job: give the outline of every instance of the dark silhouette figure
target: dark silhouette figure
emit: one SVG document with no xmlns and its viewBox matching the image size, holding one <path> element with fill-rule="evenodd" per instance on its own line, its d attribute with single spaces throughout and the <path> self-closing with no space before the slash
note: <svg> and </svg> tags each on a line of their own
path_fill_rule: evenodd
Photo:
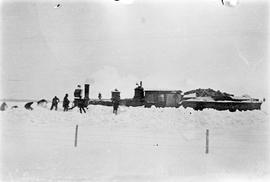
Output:
<svg viewBox="0 0 270 182">
<path fill-rule="evenodd" d="M 78 102 L 78 106 L 81 114 L 83 110 L 84 113 L 86 113 L 85 108 L 84 110 L 85 104 L 83 99 L 79 99 Z"/>
<path fill-rule="evenodd" d="M 47 107 L 47 105 L 48 101 L 44 99 L 40 99 L 42 100 L 37 101 L 37 105 L 41 107 L 45 107 L 43 108 Z"/>
<path fill-rule="evenodd" d="M 55 110 L 57 110 L 58 103 L 60 102 L 59 98 L 58 98 L 55 96 L 52 100 L 52 104 L 50 110 L 52 110 L 55 106 Z"/>
<path fill-rule="evenodd" d="M 111 102 L 113 102 L 113 113 L 117 115 L 117 113 L 119 106 L 119 100 L 115 99 Z"/>
<path fill-rule="evenodd" d="M 30 106 L 34 103 L 33 102 L 29 102 L 27 103 L 26 103 L 24 107 L 28 110 L 32 110 L 34 109 Z"/>
<path fill-rule="evenodd" d="M 63 104 L 64 112 L 67 111 L 68 111 L 69 107 L 69 104 L 70 102 L 68 98 L 68 94 L 66 94 L 63 100 Z"/>
<path fill-rule="evenodd" d="M 112 99 L 111 97 L 113 108 L 113 113 L 116 114 L 117 114 L 118 109 L 120 102 L 120 92 L 116 89 L 115 88 L 113 92 L 112 90 Z"/>
<path fill-rule="evenodd" d="M 1 111 L 5 111 L 7 108 L 8 107 L 6 103 L 4 101 L 1 105 L 0 109 Z"/>
<path fill-rule="evenodd" d="M 73 106 L 69 109 L 72 109 L 76 107 L 78 107 L 80 111 L 81 114 L 83 110 L 84 113 L 86 113 L 85 109 L 86 105 L 86 100 L 84 99 L 82 99 L 82 90 L 80 85 L 78 85 L 74 92 L 74 97 Z"/>
<path fill-rule="evenodd" d="M 37 103 L 38 105 L 43 104 L 47 104 L 47 100 L 43 99 L 39 100 Z"/>
<path fill-rule="evenodd" d="M 101 100 L 102 98 L 102 96 L 100 92 L 98 95 L 98 99 Z"/>
</svg>

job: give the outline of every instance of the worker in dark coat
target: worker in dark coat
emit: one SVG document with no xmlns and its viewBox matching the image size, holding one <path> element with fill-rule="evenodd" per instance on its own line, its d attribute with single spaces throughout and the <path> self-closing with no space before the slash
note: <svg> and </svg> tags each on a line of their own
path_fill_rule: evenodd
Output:
<svg viewBox="0 0 270 182">
<path fill-rule="evenodd" d="M 100 92 L 98 95 L 98 99 L 101 100 L 102 98 L 102 96 Z"/>
<path fill-rule="evenodd" d="M 78 102 L 78 106 L 81 114 L 83 110 L 84 113 L 86 113 L 85 108 L 85 103 L 83 102 L 86 102 L 82 99 L 79 99 Z"/>
<path fill-rule="evenodd" d="M 27 103 L 26 103 L 24 107 L 28 110 L 33 110 L 33 108 L 31 107 L 33 103 L 34 102 L 29 102 Z"/>
<path fill-rule="evenodd" d="M 68 94 L 66 94 L 63 100 L 63 105 L 64 111 L 68 111 L 69 107 L 69 104 L 70 102 L 68 98 Z"/>
<path fill-rule="evenodd" d="M 52 100 L 52 104 L 50 110 L 52 110 L 55 106 L 55 110 L 57 110 L 58 103 L 60 102 L 59 98 L 58 98 L 55 96 Z"/>
<path fill-rule="evenodd" d="M 43 99 L 42 99 L 38 101 L 37 102 L 38 105 L 43 104 L 47 104 L 47 100 Z"/>
<path fill-rule="evenodd" d="M 5 111 L 8 107 L 6 103 L 4 102 L 3 102 L 0 107 L 1 112 L 2 111 Z"/>
<path fill-rule="evenodd" d="M 119 100 L 117 99 L 115 99 L 112 101 L 113 105 L 113 113 L 117 115 L 117 113 L 119 106 Z"/>
</svg>

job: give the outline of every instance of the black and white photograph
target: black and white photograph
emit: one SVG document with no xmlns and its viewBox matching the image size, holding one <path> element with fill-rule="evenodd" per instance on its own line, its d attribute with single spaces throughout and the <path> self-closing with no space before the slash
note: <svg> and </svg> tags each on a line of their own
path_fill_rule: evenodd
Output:
<svg viewBox="0 0 270 182">
<path fill-rule="evenodd" d="M 199 182 L 266 182 L 270 180 L 270 94 L 269 55 L 270 31 L 270 0 L 0 0 L 0 181 L 7 182 Z"/>
</svg>

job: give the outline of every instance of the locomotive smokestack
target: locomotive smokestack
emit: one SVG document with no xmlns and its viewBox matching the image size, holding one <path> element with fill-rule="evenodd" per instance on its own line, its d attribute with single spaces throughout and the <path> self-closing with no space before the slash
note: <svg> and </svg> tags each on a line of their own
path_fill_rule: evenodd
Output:
<svg viewBox="0 0 270 182">
<path fill-rule="evenodd" d="M 140 85 L 142 88 L 142 81 L 140 81 Z"/>
<path fill-rule="evenodd" d="M 83 85 L 85 86 L 84 93 L 85 91 L 85 99 L 89 99 L 89 89 L 90 85 L 88 84 Z"/>
</svg>

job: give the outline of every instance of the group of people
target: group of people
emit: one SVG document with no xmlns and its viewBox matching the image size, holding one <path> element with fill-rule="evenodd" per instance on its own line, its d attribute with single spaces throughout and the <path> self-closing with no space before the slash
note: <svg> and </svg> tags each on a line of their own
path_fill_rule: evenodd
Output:
<svg viewBox="0 0 270 182">
<path fill-rule="evenodd" d="M 64 110 L 63 110 L 64 112 L 69 110 L 69 104 L 70 102 L 68 98 L 68 94 L 66 94 L 63 100 L 63 106 Z M 56 95 L 52 100 L 52 104 L 50 110 L 53 110 L 55 108 L 56 111 L 58 108 L 58 104 L 60 101 L 58 97 Z"/>
<path fill-rule="evenodd" d="M 74 100 L 73 105 L 70 109 L 69 106 L 70 102 L 68 98 L 68 94 L 65 94 L 65 96 L 63 100 L 63 106 L 64 110 L 63 111 L 65 112 L 76 107 L 78 107 L 80 111 L 81 114 L 82 112 L 86 113 L 85 107 L 86 107 L 85 101 L 86 100 L 82 99 L 81 93 L 82 95 L 82 90 L 79 84 L 78 87 L 74 92 Z M 58 104 L 60 101 L 58 97 L 56 95 L 52 100 L 52 104 L 50 110 L 54 110 L 53 109 L 57 110 L 58 106 Z"/>
<path fill-rule="evenodd" d="M 68 94 L 66 94 L 63 100 L 63 106 L 64 110 L 63 110 L 64 112 L 69 110 L 70 109 L 72 109 L 77 106 L 79 109 L 81 114 L 82 112 L 86 113 L 84 100 L 82 98 L 78 98 L 74 100 L 74 106 L 70 108 L 69 108 L 69 104 L 70 102 L 68 98 Z M 50 110 L 53 110 L 55 108 L 56 111 L 58 108 L 58 104 L 60 101 L 58 97 L 56 95 L 52 100 L 52 104 Z M 114 99 L 112 100 L 113 108 L 113 113 L 117 115 L 117 113 L 119 106 L 120 103 L 118 99 Z"/>
<path fill-rule="evenodd" d="M 74 92 L 74 99 L 73 106 L 71 107 L 69 107 L 70 101 L 68 98 L 68 94 L 65 94 L 65 96 L 63 99 L 63 111 L 65 112 L 74 108 L 77 107 L 79 108 L 81 114 L 82 112 L 86 113 L 85 106 L 87 109 L 88 101 L 88 100 L 83 99 L 81 95 L 82 93 L 82 91 L 79 84 L 78 87 Z M 120 101 L 120 97 L 118 98 L 112 98 L 113 112 L 114 114 L 118 114 L 117 113 L 119 106 Z M 58 105 L 60 101 L 60 99 L 56 96 L 52 99 L 52 103 L 50 109 L 51 110 L 55 109 L 56 110 L 58 109 Z M 29 110 L 33 110 L 34 109 L 30 106 L 34 103 L 32 102 L 27 102 L 24 107 Z M 7 109 L 7 105 L 5 102 L 1 105 L 0 110 L 3 111 Z M 47 102 L 45 99 L 41 99 L 43 100 L 37 101 L 38 105 L 45 103 L 47 104 Z M 100 92 L 98 95 L 99 100 L 101 100 L 102 97 Z M 15 109 L 15 106 L 14 107 Z"/>
</svg>

